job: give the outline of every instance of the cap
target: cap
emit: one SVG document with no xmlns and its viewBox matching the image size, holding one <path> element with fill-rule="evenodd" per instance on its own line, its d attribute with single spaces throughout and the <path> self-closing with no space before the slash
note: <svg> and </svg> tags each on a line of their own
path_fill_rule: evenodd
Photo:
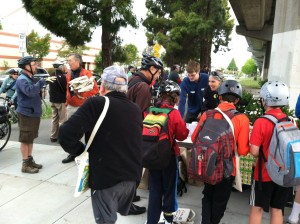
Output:
<svg viewBox="0 0 300 224">
<path fill-rule="evenodd" d="M 119 85 L 127 85 L 128 78 L 127 75 L 122 67 L 118 66 L 111 66 L 106 68 L 105 68 L 102 75 L 101 76 L 101 80 L 103 80 L 103 81 Z M 126 80 L 127 81 L 123 82 L 115 81 L 116 78 L 122 78 Z"/>
</svg>

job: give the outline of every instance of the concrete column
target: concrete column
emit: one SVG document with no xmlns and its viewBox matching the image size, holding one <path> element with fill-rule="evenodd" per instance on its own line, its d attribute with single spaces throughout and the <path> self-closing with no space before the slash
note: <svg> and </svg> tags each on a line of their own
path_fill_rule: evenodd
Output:
<svg viewBox="0 0 300 224">
<path fill-rule="evenodd" d="M 281 0 L 276 2 L 274 26 L 271 53 L 268 81 L 278 80 L 284 82 L 289 86 L 291 99 L 290 100 L 290 108 L 294 109 L 298 95 L 300 94 L 300 0 Z"/>
</svg>

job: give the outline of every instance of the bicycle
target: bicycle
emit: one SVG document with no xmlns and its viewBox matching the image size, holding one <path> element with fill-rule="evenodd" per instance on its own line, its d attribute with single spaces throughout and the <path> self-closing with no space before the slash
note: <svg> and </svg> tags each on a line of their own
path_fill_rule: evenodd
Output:
<svg viewBox="0 0 300 224">
<path fill-rule="evenodd" d="M 5 100 L 3 97 L 1 97 L 4 101 L 1 102 L 4 103 L 4 104 L 0 104 L 0 151 L 5 147 L 10 137 L 11 133 L 11 125 L 8 114 L 9 108 L 7 105 L 5 106 Z"/>
<path fill-rule="evenodd" d="M 17 123 L 18 123 L 18 118 L 17 113 L 15 109 L 15 105 L 11 103 L 10 102 L 10 98 L 8 97 L 0 97 L 0 106 L 2 105 L 6 107 L 7 108 L 8 116 L 9 119 L 12 124 Z"/>
</svg>

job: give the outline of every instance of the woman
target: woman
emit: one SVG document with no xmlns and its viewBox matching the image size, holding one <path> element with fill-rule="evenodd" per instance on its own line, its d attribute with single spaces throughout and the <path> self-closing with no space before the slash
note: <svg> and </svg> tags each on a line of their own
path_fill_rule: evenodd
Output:
<svg viewBox="0 0 300 224">
<path fill-rule="evenodd" d="M 209 85 L 204 91 L 204 101 L 201 110 L 201 114 L 207 110 L 216 108 L 218 106 L 219 102 L 218 90 L 224 79 L 223 75 L 219 72 L 213 71 L 209 76 Z"/>
</svg>

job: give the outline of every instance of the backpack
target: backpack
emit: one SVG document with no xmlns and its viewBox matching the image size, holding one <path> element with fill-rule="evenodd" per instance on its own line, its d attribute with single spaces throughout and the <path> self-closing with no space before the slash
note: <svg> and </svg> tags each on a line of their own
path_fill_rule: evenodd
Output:
<svg viewBox="0 0 300 224">
<path fill-rule="evenodd" d="M 234 155 L 234 149 L 235 141 L 233 133 L 229 123 L 222 115 L 222 119 L 215 119 L 214 117 L 216 113 L 221 113 L 216 110 L 209 110 L 206 112 L 207 118 L 203 123 L 193 145 L 191 155 L 191 162 L 189 171 L 189 175 L 191 179 L 201 180 L 202 181 L 209 184 L 214 185 L 220 182 L 225 178 L 230 177 L 234 168 L 232 159 Z M 240 113 L 235 110 L 222 111 L 231 119 L 236 115 Z"/>
<path fill-rule="evenodd" d="M 173 153 L 172 146 L 169 138 L 168 125 L 168 114 L 174 109 L 170 108 L 164 108 L 150 107 L 147 111 L 143 123 L 143 128 L 142 135 L 143 139 L 142 144 L 143 148 L 142 163 L 143 167 L 150 169 L 163 169 L 167 167 L 170 161 L 171 156 Z"/>
<path fill-rule="evenodd" d="M 177 195 L 181 196 L 180 197 L 184 194 L 182 193 L 187 193 L 187 189 L 186 185 L 187 179 L 187 168 L 186 164 L 183 159 L 182 156 L 178 156 L 178 173 L 177 190 Z"/>
<path fill-rule="evenodd" d="M 286 187 L 298 186 L 300 183 L 300 131 L 289 117 L 286 117 L 278 120 L 277 118 L 271 115 L 265 115 L 261 117 L 267 119 L 274 123 L 274 128 L 269 147 L 268 154 L 268 158 L 266 159 L 263 154 L 260 148 L 260 159 L 264 161 L 269 175 L 273 182 L 281 186 Z M 260 173 L 262 172 L 260 167 Z"/>
</svg>

